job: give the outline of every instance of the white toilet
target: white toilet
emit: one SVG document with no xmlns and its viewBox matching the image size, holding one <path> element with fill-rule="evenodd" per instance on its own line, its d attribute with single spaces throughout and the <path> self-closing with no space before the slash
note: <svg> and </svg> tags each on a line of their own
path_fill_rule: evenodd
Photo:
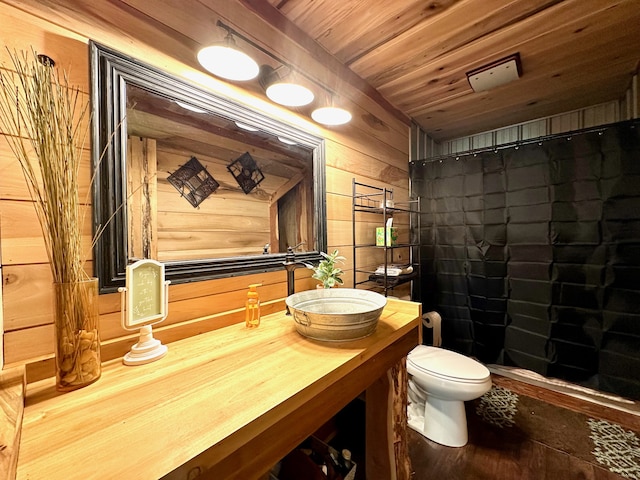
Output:
<svg viewBox="0 0 640 480">
<path fill-rule="evenodd" d="M 478 398 L 490 390 L 492 384 L 489 370 L 482 364 L 470 358 L 455 352 L 438 347 L 418 345 L 407 356 L 407 371 L 409 375 L 408 396 L 408 420 L 409 426 L 427 438 L 443 445 L 454 447 L 464 446 L 468 442 L 467 423 L 464 402 Z"/>
</svg>

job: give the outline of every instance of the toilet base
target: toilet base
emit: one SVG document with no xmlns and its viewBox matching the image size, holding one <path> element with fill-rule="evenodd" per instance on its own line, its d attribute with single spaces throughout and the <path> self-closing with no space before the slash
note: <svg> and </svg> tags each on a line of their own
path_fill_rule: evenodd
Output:
<svg viewBox="0 0 640 480">
<path fill-rule="evenodd" d="M 446 446 L 455 447 L 463 447 L 468 441 L 468 434 L 465 407 L 463 401 L 458 401 L 444 400 L 428 396 L 424 406 L 424 410 L 421 415 L 416 415 L 415 407 L 419 406 L 413 403 L 409 405 L 409 414 L 408 425 L 413 429 L 427 438 L 435 442 Z"/>
</svg>

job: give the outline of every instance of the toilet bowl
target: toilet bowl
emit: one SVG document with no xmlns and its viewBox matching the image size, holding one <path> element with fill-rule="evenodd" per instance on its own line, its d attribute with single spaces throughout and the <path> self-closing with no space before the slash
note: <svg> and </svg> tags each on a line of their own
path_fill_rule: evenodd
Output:
<svg viewBox="0 0 640 480">
<path fill-rule="evenodd" d="M 418 345 L 407 356 L 407 371 L 409 375 L 408 394 L 408 424 L 412 428 L 429 439 L 446 446 L 457 447 L 465 445 L 468 439 L 466 416 L 464 402 L 480 397 L 491 388 L 490 372 L 484 365 L 470 358 L 455 352 L 438 347 Z"/>
</svg>

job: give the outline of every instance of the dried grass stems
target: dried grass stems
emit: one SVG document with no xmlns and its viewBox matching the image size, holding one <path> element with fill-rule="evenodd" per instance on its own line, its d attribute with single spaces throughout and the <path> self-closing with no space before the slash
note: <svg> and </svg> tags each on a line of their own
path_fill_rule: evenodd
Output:
<svg viewBox="0 0 640 480">
<path fill-rule="evenodd" d="M 59 283 L 74 283 L 89 278 L 84 269 L 82 238 L 83 217 L 79 197 L 79 171 L 83 147 L 88 135 L 88 129 L 83 126 L 88 113 L 89 103 L 83 100 L 80 90 L 70 86 L 67 72 L 60 73 L 46 62 L 41 62 L 33 49 L 30 54 L 25 52 L 21 54 L 9 52 L 15 72 L 0 69 L 0 121 L 10 147 L 21 166 L 42 230 L 54 282 Z"/>
<path fill-rule="evenodd" d="M 8 52 L 15 70 L 0 69 L 0 126 L 13 153 L 19 162 L 40 224 L 55 286 L 55 336 L 57 389 L 65 391 L 71 390 L 95 381 L 100 375 L 100 358 L 98 328 L 97 280 L 91 280 L 85 271 L 82 238 L 84 220 L 79 197 L 79 176 L 83 147 L 88 136 L 88 128 L 84 128 L 89 106 L 80 90 L 69 85 L 68 75 L 64 70 L 62 74 L 46 61 L 41 62 L 34 50 L 29 53 Z"/>
</svg>

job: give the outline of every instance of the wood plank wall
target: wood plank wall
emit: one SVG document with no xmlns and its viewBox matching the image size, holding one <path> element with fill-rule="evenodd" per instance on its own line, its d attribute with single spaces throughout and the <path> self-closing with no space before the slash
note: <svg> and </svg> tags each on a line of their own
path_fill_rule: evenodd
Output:
<svg viewBox="0 0 640 480">
<path fill-rule="evenodd" d="M 351 286 L 353 262 L 351 251 L 352 241 L 351 188 L 353 176 L 363 182 L 394 189 L 395 201 L 401 201 L 408 196 L 408 145 L 409 124 L 349 85 L 343 85 L 345 98 L 355 117 L 350 125 L 332 129 L 322 129 L 305 118 L 267 102 L 264 97 L 228 83 L 221 82 L 193 67 L 195 53 L 181 35 L 156 23 L 146 21 L 144 15 L 133 14 L 120 2 L 67 1 L 51 2 L 9 0 L 0 3 L 0 16 L 3 25 L 0 61 L 4 67 L 10 63 L 4 46 L 22 51 L 33 48 L 54 58 L 57 64 L 71 70 L 71 81 L 89 95 L 88 60 L 88 43 L 91 39 L 227 96 L 326 138 L 326 163 L 328 250 L 338 248 L 347 258 L 346 285 Z M 40 231 L 18 164 L 10 154 L 4 135 L 0 131 L 0 242 L 2 261 L 5 366 L 26 364 L 29 381 L 53 374 L 52 363 L 53 338 L 52 319 L 53 289 Z M 248 283 L 262 283 L 261 296 L 267 311 L 282 307 L 281 299 L 286 295 L 286 277 L 284 271 L 170 286 L 169 318 L 153 332 L 165 342 L 243 320 L 243 307 Z M 120 327 L 120 299 L 118 294 L 101 295 L 100 302 L 103 360 L 120 357 L 137 338 Z M 233 18 L 235 27 L 250 29 L 257 36 L 263 28 L 270 43 L 281 47 L 292 42 L 243 8 L 240 2 L 228 0 L 223 7 L 208 5 L 210 16 L 214 13 Z M 315 284 L 306 269 L 297 269 L 296 290 L 313 288 Z M 330 73 L 320 71 L 310 55 L 299 54 L 299 60 L 320 78 L 331 77 Z M 83 162 L 83 195 L 89 190 L 90 154 L 88 149 Z M 370 235 L 378 222 L 362 219 L 357 228 Z M 84 228 L 88 257 L 91 232 L 89 220 Z M 153 8 L 165 8 L 177 2 L 166 0 Z"/>
<path fill-rule="evenodd" d="M 554 134 L 589 128 L 616 122 L 638 118 L 640 111 L 639 76 L 637 72 L 632 78 L 631 82 L 623 97 L 618 100 L 592 105 L 579 109 L 500 128 L 463 137 L 446 140 L 438 143 L 428 136 L 417 124 L 413 125 L 411 132 L 411 141 L 412 149 L 410 157 L 412 161 L 432 158 L 440 156 L 466 152 L 523 140 L 527 140 Z"/>
<path fill-rule="evenodd" d="M 3 291 L 0 285 L 0 333 L 4 331 L 4 325 L 3 304 Z M 0 370 L 2 370 L 4 366 L 4 350 L 3 346 L 4 344 L 3 339 L 4 338 L 0 337 Z M 0 264 L 0 278 L 2 278 L 2 269 Z"/>
</svg>

